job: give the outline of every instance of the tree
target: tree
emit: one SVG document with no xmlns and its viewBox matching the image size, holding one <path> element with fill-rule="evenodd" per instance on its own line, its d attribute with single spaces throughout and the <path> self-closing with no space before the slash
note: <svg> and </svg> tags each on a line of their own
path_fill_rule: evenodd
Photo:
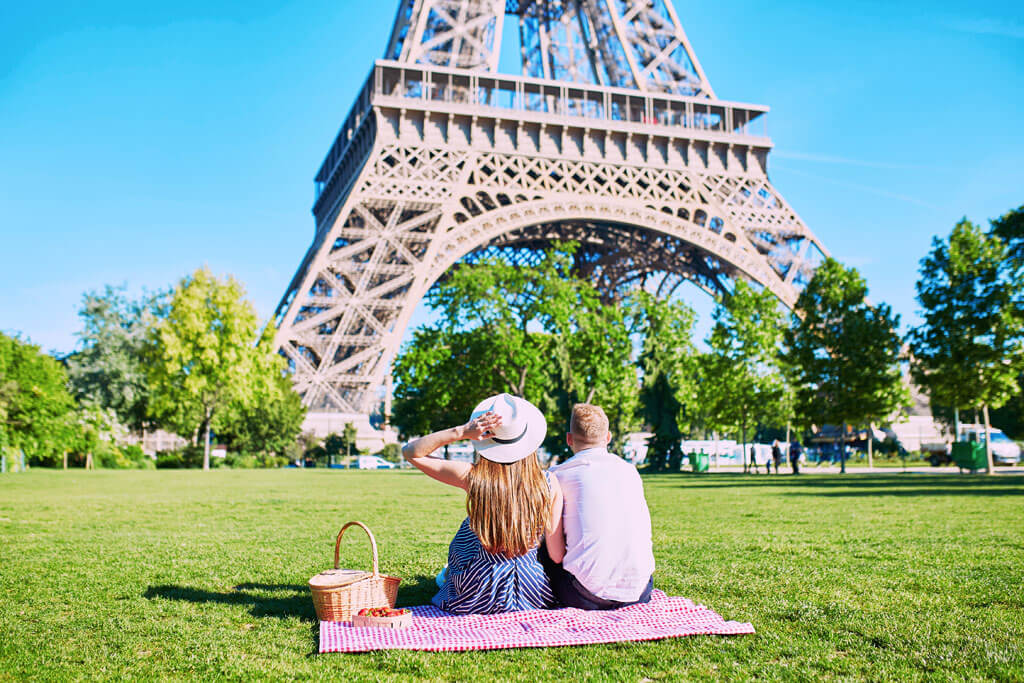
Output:
<svg viewBox="0 0 1024 683">
<path fill-rule="evenodd" d="M 343 453 L 346 449 L 346 443 L 342 436 L 335 432 L 331 432 L 323 439 L 323 448 L 325 453 L 332 462 L 334 457 Z"/>
<path fill-rule="evenodd" d="M 1010 261 L 1010 276 L 1019 276 L 1024 268 L 1024 205 L 1008 212 L 999 218 L 991 221 L 991 234 L 1001 239 L 1006 246 L 1006 256 Z"/>
<path fill-rule="evenodd" d="M 636 329 L 638 309 L 632 301 L 625 301 L 618 305 L 602 302 L 588 283 L 577 280 L 580 301 L 567 325 L 567 332 L 553 332 L 550 337 L 551 347 L 555 357 L 547 394 L 550 414 L 567 428 L 567 420 L 573 405 L 580 402 L 597 404 L 603 407 L 609 419 L 609 428 L 618 447 L 624 445 L 625 436 L 638 427 L 639 383 L 635 365 L 632 361 L 633 343 L 630 333 Z M 551 430 L 545 441 L 545 449 L 560 461 L 572 455 L 560 430 Z"/>
<path fill-rule="evenodd" d="M 67 376 L 65 370 L 57 360 L 41 352 L 38 346 L 0 332 L 0 450 L 8 448 L 24 450 L 31 464 L 56 465 L 68 449 L 72 447 L 77 436 L 76 404 L 67 389 Z"/>
<path fill-rule="evenodd" d="M 1024 205 L 1008 212 L 999 218 L 991 221 L 991 233 L 1003 240 L 1007 248 L 1007 276 L 1010 280 L 1018 282 L 1024 281 Z M 1000 408 L 993 409 L 993 421 L 999 423 L 1006 433 L 1016 438 L 1024 438 L 1024 392 L 1019 391 L 1009 401 Z M 1014 295 L 1015 301 L 1013 305 L 1019 318 L 1024 319 L 1024 287 L 1017 287 Z M 1018 363 L 1017 384 L 1019 388 L 1024 387 L 1024 363 Z"/>
<path fill-rule="evenodd" d="M 988 410 L 1002 406 L 1019 389 L 1016 378 L 1021 357 L 1021 318 L 1014 306 L 1021 296 L 1022 281 L 1009 275 L 1004 243 L 996 236 L 986 236 L 980 228 L 963 218 L 954 228 L 947 241 L 935 237 L 930 253 L 922 260 L 917 288 L 917 300 L 921 305 L 924 322 L 909 334 L 912 356 L 912 371 L 915 382 L 925 388 L 934 404 L 951 407 L 956 411 L 965 408 L 982 408 L 987 434 L 990 424 Z M 986 437 L 987 471 L 992 472 L 991 451 Z"/>
<path fill-rule="evenodd" d="M 353 449 L 356 448 L 356 442 L 358 434 L 357 428 L 351 421 L 344 425 L 343 434 L 332 432 L 326 436 L 323 443 L 323 449 L 325 454 L 333 465 L 334 457 L 343 454 L 350 457 Z"/>
<path fill-rule="evenodd" d="M 358 432 L 355 426 L 351 421 L 345 424 L 342 436 L 342 442 L 347 456 L 351 456 L 352 449 L 356 448 Z"/>
<path fill-rule="evenodd" d="M 639 318 L 637 327 L 642 343 L 638 364 L 643 376 L 639 397 L 640 413 L 654 434 L 648 440 L 648 463 L 652 471 L 658 471 L 681 459 L 682 424 L 693 421 L 692 407 L 696 404 L 697 381 L 696 349 L 692 341 L 692 330 L 697 315 L 682 302 L 658 299 L 643 290 L 635 295 Z"/>
<path fill-rule="evenodd" d="M 163 295 L 148 296 L 136 301 L 129 300 L 123 289 L 108 286 L 102 294 L 92 292 L 85 294 L 79 313 L 83 326 L 78 335 L 82 349 L 68 356 L 66 360 L 71 390 L 80 401 L 105 409 L 113 410 L 120 423 L 136 431 L 146 428 L 148 419 L 147 408 L 149 393 L 143 357 L 148 326 L 159 316 Z"/>
<path fill-rule="evenodd" d="M 464 421 L 481 398 L 503 391 L 530 399 L 543 411 L 550 425 L 564 426 L 572 403 L 590 400 L 606 404 L 612 424 L 627 429 L 632 423 L 637 383 L 630 361 L 632 348 L 623 312 L 602 301 L 592 284 L 573 275 L 572 245 L 564 245 L 543 253 L 533 266 L 518 266 L 496 258 L 456 268 L 427 295 L 428 304 L 441 315 L 437 325 L 419 328 L 393 364 L 396 387 L 392 421 L 403 434 L 425 433 L 442 425 Z M 561 430 L 550 430 L 544 446 L 557 457 L 565 447 Z"/>
<path fill-rule="evenodd" d="M 795 319 L 785 335 L 785 360 L 795 392 L 797 417 L 806 425 L 840 424 L 841 471 L 845 473 L 845 437 L 847 424 L 868 424 L 882 420 L 907 403 L 909 397 L 902 383 L 898 362 L 902 343 L 897 331 L 899 319 L 886 304 L 871 305 L 866 301 L 867 285 L 856 269 L 845 267 L 832 258 L 827 258 L 800 295 L 795 308 Z"/>
<path fill-rule="evenodd" d="M 394 361 L 393 371 L 395 390 L 391 422 L 404 437 L 424 434 L 442 427 L 464 422 L 478 402 L 487 395 L 495 392 L 502 382 L 490 357 L 492 342 L 483 335 L 467 331 L 449 330 L 440 326 L 426 326 L 414 330 L 412 339 Z"/>
<path fill-rule="evenodd" d="M 708 341 L 709 352 L 700 356 L 701 369 L 700 404 L 704 407 L 709 425 L 720 431 L 738 430 L 745 460 L 748 429 L 766 423 L 785 425 L 790 416 L 792 402 L 789 388 L 782 373 L 779 355 L 785 327 L 778 300 L 767 290 L 757 292 L 745 282 L 738 281 L 732 294 L 725 294 L 713 314 L 715 323 Z"/>
<path fill-rule="evenodd" d="M 262 373 L 273 364 L 259 362 L 258 356 L 270 351 L 256 346 L 259 335 L 256 314 L 251 304 L 245 300 L 243 287 L 230 275 L 221 281 L 204 266 L 183 279 L 171 294 L 166 316 L 155 323 L 148 336 L 146 350 L 147 377 L 151 392 L 148 412 L 159 424 L 182 435 L 192 435 L 193 444 L 202 436 L 204 444 L 203 469 L 209 469 L 210 434 L 215 422 L 234 400 L 245 400 L 266 386 L 260 383 Z"/>
<path fill-rule="evenodd" d="M 217 420 L 215 430 L 233 451 L 286 456 L 297 438 L 306 415 L 306 407 L 302 404 L 301 397 L 294 391 L 291 379 L 286 370 L 286 362 L 279 354 L 271 352 L 273 328 L 268 325 L 259 344 L 252 352 L 251 361 L 254 371 L 246 382 L 246 390 L 235 395 Z"/>
<path fill-rule="evenodd" d="M 441 316 L 443 329 L 449 333 L 460 331 L 472 332 L 487 346 L 490 362 L 500 382 L 499 390 L 538 401 L 547 391 L 552 362 L 564 360 L 564 356 L 551 346 L 572 332 L 572 323 L 580 310 L 591 307 L 598 298 L 595 290 L 571 275 L 572 260 L 566 251 L 551 250 L 545 253 L 535 266 L 521 267 L 500 259 L 485 260 L 477 264 L 458 267 L 428 293 L 428 302 Z"/>
</svg>

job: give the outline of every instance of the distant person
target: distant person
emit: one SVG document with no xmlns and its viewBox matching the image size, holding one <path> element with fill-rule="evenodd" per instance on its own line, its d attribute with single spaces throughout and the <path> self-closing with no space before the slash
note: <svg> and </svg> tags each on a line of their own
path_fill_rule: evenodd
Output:
<svg viewBox="0 0 1024 683">
<path fill-rule="evenodd" d="M 772 460 L 774 461 L 775 471 L 776 475 L 780 473 L 780 467 L 782 460 L 782 452 L 778 440 L 774 440 L 772 447 Z"/>
<path fill-rule="evenodd" d="M 554 607 L 556 599 L 544 567 L 538 559 L 539 542 L 546 541 L 546 556 L 561 559 L 566 551 L 562 523 L 562 496 L 557 480 L 540 469 L 536 452 L 546 435 L 546 420 L 539 410 L 525 399 L 505 394 L 488 397 L 476 407 L 467 423 L 412 440 L 401 449 L 405 458 L 428 476 L 465 491 L 467 515 L 449 546 L 448 565 L 438 578 L 439 590 L 432 600 L 437 607 L 456 614 L 493 613 Z M 469 438 L 478 457 L 474 463 L 428 457 L 450 443 Z"/>
<path fill-rule="evenodd" d="M 758 472 L 757 468 L 756 455 L 756 449 L 754 444 L 751 444 L 749 455 L 749 468 L 751 468 L 756 475 Z M 748 472 L 751 470 L 747 470 Z"/>
<path fill-rule="evenodd" d="M 649 601 L 653 587 L 652 576 L 655 565 L 652 549 L 651 521 L 640 477 L 635 466 L 606 450 L 611 437 L 607 415 L 600 407 L 588 404 L 578 404 L 573 407 L 566 442 L 575 455 L 553 469 L 563 495 L 564 559 L 559 563 L 557 555 L 542 544 L 538 555 L 547 572 L 556 596 L 563 605 L 587 610 L 606 610 Z"/>
<path fill-rule="evenodd" d="M 793 475 L 799 475 L 799 461 L 802 454 L 802 448 L 799 441 L 794 441 L 790 444 L 789 453 L 789 457 Z"/>
</svg>

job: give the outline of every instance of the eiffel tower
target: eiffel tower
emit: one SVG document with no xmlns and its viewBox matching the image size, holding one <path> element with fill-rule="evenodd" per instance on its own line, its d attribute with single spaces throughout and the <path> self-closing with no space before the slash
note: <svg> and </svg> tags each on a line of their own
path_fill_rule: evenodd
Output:
<svg viewBox="0 0 1024 683">
<path fill-rule="evenodd" d="M 498 253 L 525 263 L 553 239 L 580 243 L 576 266 L 608 295 L 647 281 L 666 297 L 686 280 L 716 296 L 740 278 L 760 284 L 790 308 L 826 251 L 768 180 L 767 161 L 772 144 L 763 125 L 768 107 L 717 99 L 670 0 L 401 0 L 384 59 L 376 61 L 315 178 L 315 236 L 276 311 L 276 345 L 293 369 L 295 386 L 312 413 L 366 415 L 378 401 L 392 361 L 418 302 L 451 265 Z M 503 30 L 518 20 L 523 74 L 499 74 L 497 69 Z"/>
</svg>

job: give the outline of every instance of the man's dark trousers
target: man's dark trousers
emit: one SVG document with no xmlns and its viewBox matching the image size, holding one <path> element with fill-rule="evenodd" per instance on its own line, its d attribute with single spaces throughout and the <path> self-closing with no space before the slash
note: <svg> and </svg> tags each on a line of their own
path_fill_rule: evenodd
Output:
<svg viewBox="0 0 1024 683">
<path fill-rule="evenodd" d="M 564 569 L 563 565 L 552 560 L 546 549 L 546 545 L 543 541 L 538 548 L 538 557 L 550 581 L 557 600 L 564 606 L 573 607 L 586 610 L 610 610 L 630 605 L 649 602 L 653 588 L 653 578 L 649 580 L 647 585 L 639 598 L 632 602 L 622 602 L 603 599 L 593 594 L 580 583 L 571 573 Z"/>
</svg>

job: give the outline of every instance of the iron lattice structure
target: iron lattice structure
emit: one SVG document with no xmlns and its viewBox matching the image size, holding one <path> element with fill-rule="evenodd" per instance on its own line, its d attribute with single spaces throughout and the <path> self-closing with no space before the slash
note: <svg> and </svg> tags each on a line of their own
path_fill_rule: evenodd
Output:
<svg viewBox="0 0 1024 683">
<path fill-rule="evenodd" d="M 610 293 L 657 274 L 665 294 L 685 280 L 717 295 L 738 277 L 757 282 L 790 307 L 825 253 L 820 243 L 770 183 L 766 166 L 771 143 L 763 128 L 767 107 L 719 100 L 714 95 L 669 0 L 402 0 L 384 60 L 377 60 L 316 177 L 315 237 L 276 311 L 276 345 L 293 367 L 296 387 L 312 411 L 364 413 L 371 409 L 417 303 L 453 263 L 496 251 L 524 258 L 554 239 L 580 242 L 578 266 Z M 518 18 L 523 72 L 519 77 L 496 73 L 504 21 Z"/>
</svg>

